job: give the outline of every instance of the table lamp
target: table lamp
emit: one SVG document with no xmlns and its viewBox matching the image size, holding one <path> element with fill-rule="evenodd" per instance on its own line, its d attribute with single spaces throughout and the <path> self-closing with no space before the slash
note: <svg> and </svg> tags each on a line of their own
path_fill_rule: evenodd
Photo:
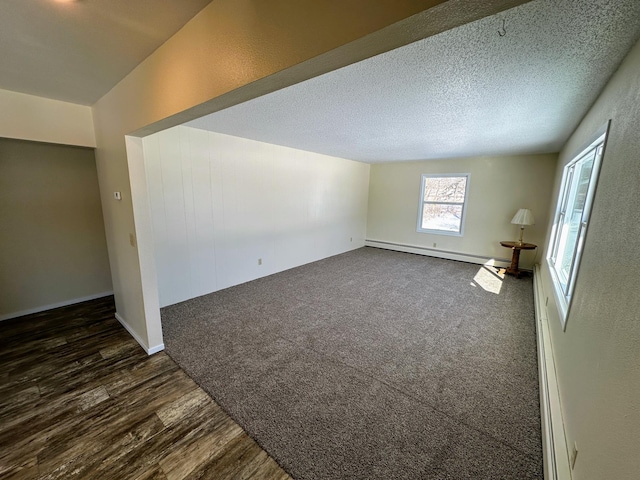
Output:
<svg viewBox="0 0 640 480">
<path fill-rule="evenodd" d="M 522 246 L 523 240 L 523 234 L 525 226 L 536 224 L 531 210 L 527 209 L 519 209 L 511 221 L 512 224 L 520 225 L 520 235 L 518 243 Z"/>
</svg>

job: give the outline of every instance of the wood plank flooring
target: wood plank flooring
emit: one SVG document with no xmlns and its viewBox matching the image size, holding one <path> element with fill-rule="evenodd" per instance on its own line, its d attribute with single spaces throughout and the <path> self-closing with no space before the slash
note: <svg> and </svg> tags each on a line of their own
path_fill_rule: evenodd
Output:
<svg viewBox="0 0 640 480">
<path fill-rule="evenodd" d="M 162 480 L 197 479 L 291 479 L 288 475 L 199 387 L 163 352 L 148 356 L 115 319 L 113 296 L 0 323 L 0 479 L 63 479 L 72 478 Z"/>
</svg>

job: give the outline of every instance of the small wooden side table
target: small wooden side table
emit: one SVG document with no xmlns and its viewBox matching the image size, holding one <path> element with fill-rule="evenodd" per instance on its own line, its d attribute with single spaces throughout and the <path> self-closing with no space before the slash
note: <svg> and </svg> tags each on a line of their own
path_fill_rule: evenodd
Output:
<svg viewBox="0 0 640 480">
<path fill-rule="evenodd" d="M 511 265 L 506 270 L 507 274 L 513 275 L 518 279 L 522 273 L 519 269 L 519 259 L 521 250 L 529 250 L 536 249 L 537 245 L 529 243 L 522 243 L 511 241 L 500 241 L 501 246 L 508 248 L 511 248 L 513 252 L 512 255 Z"/>
</svg>

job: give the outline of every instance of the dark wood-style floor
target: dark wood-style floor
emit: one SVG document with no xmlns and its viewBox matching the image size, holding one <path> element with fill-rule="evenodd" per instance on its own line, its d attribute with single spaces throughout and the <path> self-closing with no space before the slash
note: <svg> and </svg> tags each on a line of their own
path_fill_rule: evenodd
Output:
<svg viewBox="0 0 640 480">
<path fill-rule="evenodd" d="M 113 297 L 100 299 L 0 323 L 0 479 L 45 479 L 70 478 L 154 480 L 163 479 L 286 479 L 290 478 L 238 425 L 163 352 L 149 357 L 114 318 Z"/>
</svg>

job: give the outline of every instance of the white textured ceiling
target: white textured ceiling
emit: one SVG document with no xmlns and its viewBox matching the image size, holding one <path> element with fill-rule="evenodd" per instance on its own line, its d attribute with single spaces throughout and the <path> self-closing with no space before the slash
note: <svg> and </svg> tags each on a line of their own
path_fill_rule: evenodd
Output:
<svg viewBox="0 0 640 480">
<path fill-rule="evenodd" d="M 78 0 L 66 3 L 58 0 L 0 0 L 0 88 L 29 94 L 87 105 L 93 104 L 106 93 L 136 66 L 178 30 L 212 0 Z"/>
<path fill-rule="evenodd" d="M 640 36 L 640 0 L 535 0 L 518 7 L 435 36 L 190 122 L 190 126 L 270 143 L 366 162 L 396 161 L 475 156 L 557 152 L 567 139 L 624 57 Z M 504 18 L 506 33 L 503 37 L 498 34 Z"/>
</svg>

